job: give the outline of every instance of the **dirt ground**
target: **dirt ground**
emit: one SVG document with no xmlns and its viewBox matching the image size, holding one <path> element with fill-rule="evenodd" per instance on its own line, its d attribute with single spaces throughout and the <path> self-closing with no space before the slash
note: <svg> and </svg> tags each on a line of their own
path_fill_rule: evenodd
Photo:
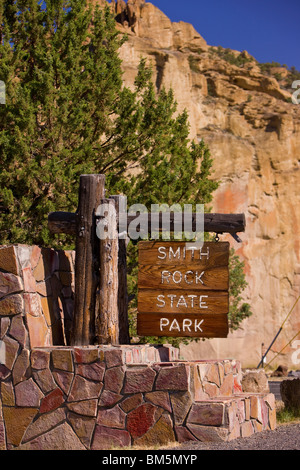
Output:
<svg viewBox="0 0 300 470">
<path fill-rule="evenodd" d="M 274 431 L 264 431 L 253 435 L 247 438 L 239 438 L 230 442 L 218 443 L 213 443 L 191 442 L 182 444 L 173 449 L 178 451 L 183 450 L 195 450 L 193 451 L 202 450 L 300 450 L 300 421 L 292 424 L 279 424 Z"/>
</svg>

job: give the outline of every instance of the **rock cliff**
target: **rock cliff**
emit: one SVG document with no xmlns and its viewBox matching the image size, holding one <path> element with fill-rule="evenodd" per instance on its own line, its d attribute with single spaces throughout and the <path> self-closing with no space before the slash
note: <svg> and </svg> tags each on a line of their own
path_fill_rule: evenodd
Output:
<svg viewBox="0 0 300 470">
<path fill-rule="evenodd" d="M 245 262 L 246 277 L 249 284 L 244 299 L 252 305 L 253 316 L 242 323 L 242 329 L 230 334 L 230 339 L 215 339 L 183 347 L 181 352 L 185 359 L 200 358 L 233 357 L 242 361 L 243 367 L 254 367 L 260 361 L 263 342 L 265 348 L 269 345 L 298 296 L 300 288 L 300 244 L 299 240 L 300 220 L 300 106 L 291 102 L 291 73 L 283 67 L 274 67 L 267 70 L 245 51 L 241 52 L 209 46 L 192 25 L 182 22 L 174 23 L 155 6 L 143 0 L 118 0 L 113 5 L 119 29 L 128 35 L 128 40 L 122 47 L 120 52 L 123 63 L 125 85 L 132 85 L 141 56 L 146 57 L 152 65 L 157 89 L 173 87 L 179 110 L 186 108 L 189 114 L 191 139 L 203 139 L 209 145 L 214 161 L 214 177 L 222 183 L 214 196 L 213 211 L 223 213 L 245 212 L 247 223 L 246 233 L 241 235 L 242 244 L 229 240 Z M 289 342 L 300 329 L 300 301 L 284 326 L 284 328 L 267 357 L 267 362 Z M 297 368 L 295 343 L 287 347 L 272 363 L 272 367 L 284 363 L 290 367 Z"/>
</svg>

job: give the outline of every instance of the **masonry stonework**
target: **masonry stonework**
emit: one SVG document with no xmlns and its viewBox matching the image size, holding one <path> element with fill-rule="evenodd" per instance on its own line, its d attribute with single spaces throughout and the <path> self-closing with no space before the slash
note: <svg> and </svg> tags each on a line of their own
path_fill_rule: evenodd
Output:
<svg viewBox="0 0 300 470">
<path fill-rule="evenodd" d="M 227 441 L 276 427 L 275 397 L 270 393 L 244 393 L 242 387 L 242 372 L 240 363 L 236 360 L 180 361 L 177 349 L 170 346 L 140 345 L 70 347 L 68 343 L 72 319 L 74 295 L 74 253 L 21 245 L 0 247 L 0 339 L 3 346 L 0 367 L 1 402 L 0 407 L 0 449 L 47 450 L 97 450 L 136 445 L 145 446 L 163 445 L 173 441 L 183 442 L 188 440 L 215 441 Z"/>
</svg>

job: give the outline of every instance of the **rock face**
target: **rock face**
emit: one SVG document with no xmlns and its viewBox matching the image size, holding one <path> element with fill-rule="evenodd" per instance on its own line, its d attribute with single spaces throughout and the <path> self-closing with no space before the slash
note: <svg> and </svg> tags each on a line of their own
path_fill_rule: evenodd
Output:
<svg viewBox="0 0 300 470">
<path fill-rule="evenodd" d="M 173 88 L 180 112 L 186 107 L 189 114 L 191 139 L 204 139 L 210 148 L 214 161 L 214 177 L 221 182 L 214 198 L 213 211 L 223 213 L 245 213 L 247 225 L 245 234 L 241 234 L 242 244 L 230 240 L 240 256 L 245 262 L 245 271 L 249 285 L 244 295 L 247 302 L 251 304 L 253 315 L 243 323 L 242 329 L 230 334 L 230 339 L 211 340 L 181 348 L 185 359 L 223 357 L 235 357 L 241 360 L 244 367 L 254 367 L 260 362 L 263 342 L 265 349 L 271 342 L 299 294 L 300 278 L 300 245 L 299 238 L 300 216 L 300 161 L 299 156 L 300 134 L 300 106 L 291 103 L 291 84 L 283 89 L 274 77 L 262 72 L 257 62 L 246 52 L 231 51 L 209 46 L 191 25 L 182 22 L 173 23 L 155 6 L 142 0 L 118 0 L 113 6 L 119 29 L 128 35 L 128 40 L 122 47 L 120 52 L 123 63 L 125 85 L 132 86 L 141 56 L 146 57 L 153 67 L 156 86 L 158 90 L 162 87 Z M 266 358 L 267 362 L 286 345 L 300 328 L 300 301 Z M 272 364 L 273 368 L 280 363 L 293 367 L 292 358 L 293 349 L 291 344 Z"/>
<path fill-rule="evenodd" d="M 241 384 L 244 392 L 260 393 L 264 392 L 268 392 L 270 391 L 267 377 L 265 371 L 262 369 L 255 369 L 253 370 L 248 370 L 244 371 L 242 380 Z"/>
</svg>

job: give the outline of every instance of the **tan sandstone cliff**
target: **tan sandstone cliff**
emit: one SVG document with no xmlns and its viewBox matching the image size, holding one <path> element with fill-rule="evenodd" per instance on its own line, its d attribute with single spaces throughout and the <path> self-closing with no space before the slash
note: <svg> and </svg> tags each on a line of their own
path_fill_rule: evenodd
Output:
<svg viewBox="0 0 300 470">
<path fill-rule="evenodd" d="M 237 65 L 223 58 L 222 48 L 210 47 L 192 25 L 181 22 L 173 23 L 155 6 L 142 0 L 119 0 L 113 5 L 119 29 L 128 34 L 128 40 L 120 51 L 123 64 L 125 85 L 132 85 L 141 56 L 146 57 L 153 65 L 155 82 L 158 90 L 163 86 L 167 88 L 172 87 L 180 109 L 188 109 L 191 128 L 191 138 L 202 139 L 209 145 L 214 161 L 214 177 L 222 182 L 214 196 L 213 211 L 223 213 L 245 213 L 247 224 L 246 233 L 241 235 L 242 244 L 229 239 L 244 261 L 248 285 L 244 299 L 252 305 L 253 316 L 242 323 L 242 329 L 230 334 L 228 339 L 215 339 L 183 347 L 181 353 L 185 359 L 234 357 L 241 360 L 244 367 L 256 366 L 260 360 L 262 343 L 267 347 L 274 337 L 300 292 L 300 105 L 291 104 L 291 82 L 288 88 L 288 73 L 284 68 L 272 70 L 286 80 L 280 83 L 272 76 L 262 73 L 258 63 L 246 52 L 230 51 L 231 56 L 237 57 Z M 267 363 L 300 331 L 300 306 L 299 302 L 267 357 Z M 272 368 L 281 363 L 300 370 L 295 347 L 288 346 L 272 363 Z M 279 85 L 285 84 L 285 90 Z M 300 334 L 295 339 L 300 341 Z"/>
</svg>

